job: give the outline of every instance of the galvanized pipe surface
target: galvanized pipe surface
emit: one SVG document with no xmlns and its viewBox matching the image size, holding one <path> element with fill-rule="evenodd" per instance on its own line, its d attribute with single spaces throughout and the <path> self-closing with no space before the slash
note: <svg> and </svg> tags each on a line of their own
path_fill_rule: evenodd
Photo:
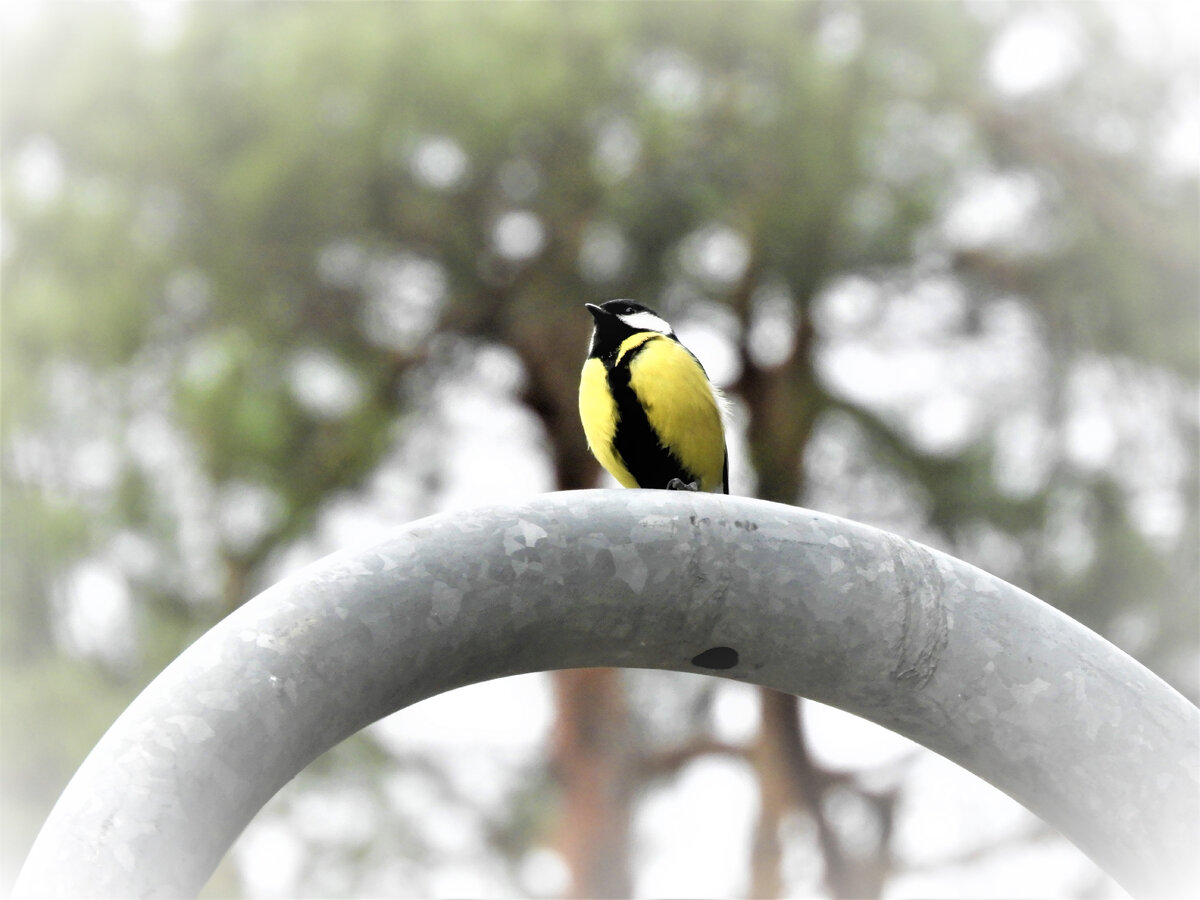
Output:
<svg viewBox="0 0 1200 900">
<path fill-rule="evenodd" d="M 376 546 L 334 554 L 268 589 L 210 630 L 165 670 L 127 709 L 84 762 L 51 813 L 19 877 L 17 896 L 114 897 L 193 895 L 200 889 L 233 840 L 268 799 L 315 757 L 366 725 L 402 707 L 462 685 L 518 673 L 587 666 L 644 667 L 716 674 L 813 698 L 865 717 L 923 744 L 988 780 L 1062 832 L 1137 896 L 1167 896 L 1195 883 L 1200 835 L 1200 712 L 1152 673 L 1083 626 L 1024 592 L 959 560 L 879 530 L 803 509 L 738 497 L 683 492 L 608 490 L 543 494 L 523 503 L 439 515 L 409 524 Z"/>
</svg>

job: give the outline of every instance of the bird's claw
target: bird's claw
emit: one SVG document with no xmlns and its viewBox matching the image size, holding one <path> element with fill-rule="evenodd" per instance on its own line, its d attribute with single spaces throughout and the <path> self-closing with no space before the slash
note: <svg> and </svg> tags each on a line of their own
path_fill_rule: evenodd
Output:
<svg viewBox="0 0 1200 900">
<path fill-rule="evenodd" d="M 666 486 L 666 490 L 683 490 L 696 492 L 700 490 L 698 482 L 686 483 L 676 476 L 670 480 Z"/>
</svg>

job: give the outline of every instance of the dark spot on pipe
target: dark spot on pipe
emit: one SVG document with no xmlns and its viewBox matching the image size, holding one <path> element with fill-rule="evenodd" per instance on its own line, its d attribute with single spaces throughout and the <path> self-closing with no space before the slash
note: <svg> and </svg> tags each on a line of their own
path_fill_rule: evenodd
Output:
<svg viewBox="0 0 1200 900">
<path fill-rule="evenodd" d="M 737 651 L 732 648 L 724 646 L 718 646 L 706 650 L 692 658 L 691 663 L 698 667 L 715 670 L 723 670 L 732 668 L 738 664 L 739 658 Z"/>
</svg>

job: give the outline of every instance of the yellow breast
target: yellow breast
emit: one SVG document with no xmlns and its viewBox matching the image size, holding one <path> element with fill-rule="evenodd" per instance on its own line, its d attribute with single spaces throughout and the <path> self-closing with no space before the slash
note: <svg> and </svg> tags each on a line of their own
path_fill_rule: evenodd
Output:
<svg viewBox="0 0 1200 900">
<path fill-rule="evenodd" d="M 718 490 L 721 486 L 725 456 L 724 431 L 717 399 L 703 370 L 693 356 L 680 343 L 660 335 L 652 335 L 644 348 L 630 362 L 631 384 L 646 411 L 648 420 L 663 442 L 700 480 L 700 489 L 707 491 Z"/>
</svg>

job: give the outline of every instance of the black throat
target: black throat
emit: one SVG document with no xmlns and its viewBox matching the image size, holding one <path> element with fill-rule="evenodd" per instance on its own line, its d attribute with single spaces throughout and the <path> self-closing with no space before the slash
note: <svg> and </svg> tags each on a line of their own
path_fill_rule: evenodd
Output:
<svg viewBox="0 0 1200 900">
<path fill-rule="evenodd" d="M 596 318 L 589 350 L 589 356 L 601 359 L 610 368 L 615 360 L 623 340 L 638 332 L 616 316 L 607 315 Z"/>
</svg>

